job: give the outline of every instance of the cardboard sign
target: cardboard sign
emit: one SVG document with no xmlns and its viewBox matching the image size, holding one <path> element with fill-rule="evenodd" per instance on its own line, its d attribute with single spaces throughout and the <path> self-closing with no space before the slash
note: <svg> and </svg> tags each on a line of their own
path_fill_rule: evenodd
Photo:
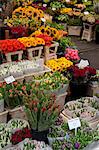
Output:
<svg viewBox="0 0 99 150">
<path fill-rule="evenodd" d="M 13 83 L 15 80 L 16 79 L 12 76 L 10 76 L 4 79 L 7 84 Z"/>
</svg>

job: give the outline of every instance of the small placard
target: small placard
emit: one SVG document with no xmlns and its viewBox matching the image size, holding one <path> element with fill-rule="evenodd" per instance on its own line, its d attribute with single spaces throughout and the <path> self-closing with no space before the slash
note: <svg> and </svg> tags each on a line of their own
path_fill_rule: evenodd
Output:
<svg viewBox="0 0 99 150">
<path fill-rule="evenodd" d="M 43 22 L 46 22 L 45 18 L 41 18 L 42 23 Z"/>
<path fill-rule="evenodd" d="M 68 120 L 68 125 L 70 130 L 75 129 L 76 129 L 81 126 L 81 123 L 79 118 L 78 117 L 73 119 Z"/>
<path fill-rule="evenodd" d="M 4 79 L 7 84 L 13 83 L 15 80 L 16 79 L 12 76 L 10 76 Z"/>
</svg>

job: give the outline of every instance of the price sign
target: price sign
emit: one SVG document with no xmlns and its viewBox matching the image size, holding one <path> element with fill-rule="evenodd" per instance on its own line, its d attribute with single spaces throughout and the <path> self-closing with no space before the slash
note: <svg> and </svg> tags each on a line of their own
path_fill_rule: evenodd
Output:
<svg viewBox="0 0 99 150">
<path fill-rule="evenodd" d="M 73 118 L 75 119 L 68 120 L 68 125 L 70 130 L 75 129 L 76 129 L 81 126 L 81 123 L 79 118 Z"/>
<path fill-rule="evenodd" d="M 15 80 L 16 79 L 12 76 L 10 76 L 4 79 L 7 84 L 13 83 Z"/>
<path fill-rule="evenodd" d="M 45 18 L 41 18 L 42 23 L 43 22 L 46 22 Z"/>
</svg>

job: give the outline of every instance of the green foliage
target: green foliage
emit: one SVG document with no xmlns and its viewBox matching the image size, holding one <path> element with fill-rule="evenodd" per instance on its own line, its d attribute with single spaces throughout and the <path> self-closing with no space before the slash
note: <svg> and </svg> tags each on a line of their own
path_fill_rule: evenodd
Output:
<svg viewBox="0 0 99 150">
<path fill-rule="evenodd" d="M 58 30 L 64 30 L 64 26 L 59 24 L 55 22 L 52 23 L 48 22 L 47 21 L 47 25 L 51 27 L 56 28 Z"/>
<path fill-rule="evenodd" d="M 67 23 L 69 19 L 68 15 L 66 14 L 62 14 L 57 17 L 57 18 L 59 21 Z"/>
<path fill-rule="evenodd" d="M 59 9 L 65 7 L 65 6 L 62 2 L 54 1 L 50 3 L 50 6 L 53 8 Z"/>
<path fill-rule="evenodd" d="M 65 51 L 67 47 L 71 47 L 76 45 L 72 42 L 70 37 L 62 37 L 59 42 L 59 50 L 63 52 Z"/>
<path fill-rule="evenodd" d="M 68 19 L 70 20 L 66 23 L 70 26 L 82 26 L 82 20 L 79 18 L 76 18 L 72 19 Z"/>
</svg>

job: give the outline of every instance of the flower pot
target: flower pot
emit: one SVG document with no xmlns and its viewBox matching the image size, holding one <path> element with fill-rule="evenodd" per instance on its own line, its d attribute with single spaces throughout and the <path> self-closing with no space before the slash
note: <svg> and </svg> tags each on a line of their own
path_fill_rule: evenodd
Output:
<svg viewBox="0 0 99 150">
<path fill-rule="evenodd" d="M 68 26 L 68 35 L 80 36 L 81 32 L 82 26 Z"/>
<path fill-rule="evenodd" d="M 3 112 L 4 110 L 4 99 L 0 100 L 0 112 Z"/>
<path fill-rule="evenodd" d="M 43 141 L 47 144 L 48 144 L 48 140 L 47 135 L 49 132 L 49 130 L 39 131 L 31 129 L 32 137 L 33 140 L 42 141 Z"/>
<path fill-rule="evenodd" d="M 96 33 L 95 37 L 96 35 L 95 40 L 96 44 L 99 44 L 99 32 L 96 32 Z"/>
<path fill-rule="evenodd" d="M 74 98 L 79 98 L 87 96 L 87 87 L 88 87 L 87 83 L 82 83 L 70 82 L 70 88 L 71 96 Z"/>
</svg>

